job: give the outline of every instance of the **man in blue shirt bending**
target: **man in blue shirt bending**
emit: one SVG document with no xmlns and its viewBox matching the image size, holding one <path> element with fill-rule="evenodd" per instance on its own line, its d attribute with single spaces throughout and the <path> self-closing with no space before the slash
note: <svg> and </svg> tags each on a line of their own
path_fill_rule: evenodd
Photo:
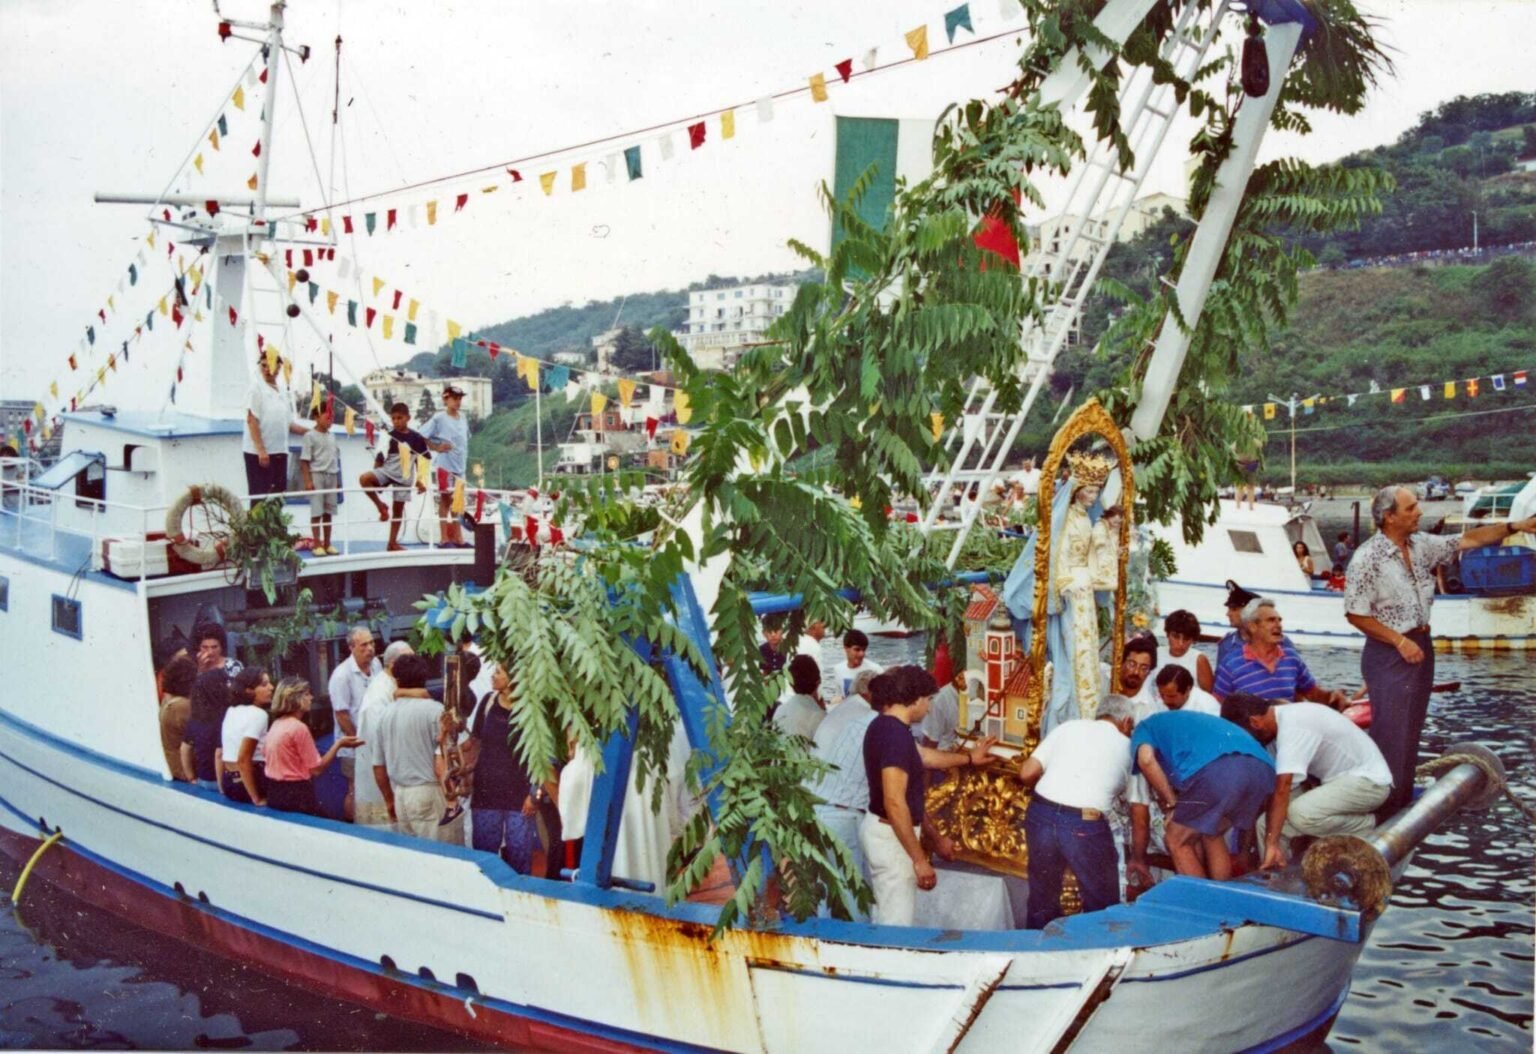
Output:
<svg viewBox="0 0 1536 1054">
<path fill-rule="evenodd" d="M 1179 874 L 1225 881 L 1232 876 L 1231 862 L 1224 836 L 1229 829 L 1252 830 L 1276 784 L 1275 763 L 1255 739 L 1221 718 L 1179 709 L 1150 716 L 1137 725 L 1131 739 L 1133 768 L 1140 770 L 1168 818 L 1165 842 Z"/>
</svg>

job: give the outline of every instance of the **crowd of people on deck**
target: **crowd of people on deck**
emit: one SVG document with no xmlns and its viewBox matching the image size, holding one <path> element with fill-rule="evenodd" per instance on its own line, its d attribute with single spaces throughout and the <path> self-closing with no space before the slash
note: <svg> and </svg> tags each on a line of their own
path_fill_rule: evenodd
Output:
<svg viewBox="0 0 1536 1054">
<path fill-rule="evenodd" d="M 295 420 L 290 395 L 277 385 L 285 363 L 275 351 L 268 349 L 258 356 L 258 375 L 248 390 L 242 447 L 248 495 L 253 503 L 289 491 L 289 435 L 301 436 L 298 475 L 303 491 L 310 493 L 311 552 L 318 556 L 338 555 L 332 540 L 341 482 L 341 451 L 332 429 L 335 423 L 334 401 L 322 398 L 312 405 L 308 423 Z M 400 530 L 412 489 L 425 493 L 431 478 L 439 520 L 439 548 L 467 548 L 459 516 L 452 512 L 455 491 L 462 486 L 467 470 L 470 422 L 462 410 L 465 391 L 450 380 L 442 388 L 443 409 L 435 412 L 419 431 L 411 426 L 411 407 L 398 401 L 388 408 L 391 425 L 371 468 L 360 475 L 359 484 L 389 527 L 388 550 L 401 551 Z M 421 459 L 430 456 L 430 472 L 421 469 Z M 388 506 L 378 495 L 389 490 Z"/>
<path fill-rule="evenodd" d="M 1063 874 L 1071 868 L 1088 912 L 1133 899 L 1162 871 L 1222 881 L 1249 869 L 1285 867 L 1301 850 L 1300 840 L 1335 834 L 1363 835 L 1409 800 L 1434 670 L 1428 627 L 1436 570 L 1459 550 L 1536 530 L 1536 519 L 1482 526 L 1448 539 L 1421 534 L 1416 492 L 1395 486 L 1379 492 L 1371 508 L 1378 532 L 1353 555 L 1344 602 L 1348 618 L 1369 638 L 1361 665 L 1373 708 L 1369 734 L 1341 712 L 1353 701 L 1343 690 L 1321 686 L 1284 632 L 1280 605 L 1228 581 L 1228 631 L 1210 657 L 1195 648 L 1201 625 L 1191 611 L 1171 611 L 1163 621 L 1164 644 L 1144 630 L 1122 642 L 1116 692 L 1106 665 L 1094 714 L 1055 725 L 1030 754 L 1002 761 L 1032 793 L 1025 820 L 1029 888 L 1026 927 L 1042 928 L 1059 916 Z M 572 746 L 549 783 L 535 782 L 519 744 L 510 670 L 479 660 L 468 640 L 461 642 L 462 697 L 436 700 L 427 689 L 433 668 L 404 641 L 390 643 L 380 659 L 369 627 L 355 627 L 326 687 L 336 735 L 322 753 L 310 717 L 315 692 L 301 677 L 280 678 L 230 658 L 224 628 L 211 622 L 156 652 L 162 744 L 171 776 L 236 802 L 294 814 L 325 815 L 314 781 L 336 765 L 346 783 L 345 805 L 330 818 L 497 854 L 516 872 L 557 878 L 580 863 L 596 757 Z M 933 858 L 953 859 L 956 846 L 926 816 L 927 789 L 950 769 L 999 765 L 995 739 L 966 732 L 965 670 L 943 685 L 918 665 L 885 668 L 869 657 L 870 639 L 856 628 L 841 635 L 843 659 L 822 672 L 828 626 L 813 620 L 790 652 L 782 614 L 764 620 L 759 673 L 782 689 L 769 720 L 782 735 L 797 737 L 826 768 L 809 785 L 818 819 L 845 847 L 874 894 L 870 921 L 912 926 L 922 892 L 938 886 Z M 696 806 L 669 785 L 660 810 L 632 767 L 615 871 L 661 887 L 670 837 Z M 674 742 L 667 769 L 682 772 L 688 751 Z"/>
</svg>

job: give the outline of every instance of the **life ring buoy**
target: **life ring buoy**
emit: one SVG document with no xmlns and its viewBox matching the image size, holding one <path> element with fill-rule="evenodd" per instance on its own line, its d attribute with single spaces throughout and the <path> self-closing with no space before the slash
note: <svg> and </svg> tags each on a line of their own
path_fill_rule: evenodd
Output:
<svg viewBox="0 0 1536 1054">
<path fill-rule="evenodd" d="M 230 532 L 244 517 L 244 510 L 238 498 L 228 489 L 216 484 L 193 485 L 167 512 L 165 532 L 173 550 L 189 562 L 205 568 L 224 562 Z M 212 529 L 187 534 L 185 519 L 189 511 L 199 507 L 212 510 L 206 514 L 210 525 L 223 525 L 231 530 Z"/>
</svg>

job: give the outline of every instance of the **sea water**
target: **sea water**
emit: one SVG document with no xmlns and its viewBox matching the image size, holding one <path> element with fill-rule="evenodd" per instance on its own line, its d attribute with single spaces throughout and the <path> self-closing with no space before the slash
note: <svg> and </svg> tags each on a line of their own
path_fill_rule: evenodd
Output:
<svg viewBox="0 0 1536 1054">
<path fill-rule="evenodd" d="M 0 909 L 0 1046 L 15 1048 L 423 1050 L 479 1050 L 472 1042 L 274 981 L 255 968 L 192 949 L 102 913 L 42 883 L 29 884 L 20 912 Z M 1311 1051 L 1529 1051 L 1532 1047 L 1533 979 L 1533 831 L 1523 815 L 1505 801 L 1480 814 L 1462 814 L 1424 844 L 1396 889 L 1356 968 L 1351 993 L 1328 1040 Z M 1429 755 L 1467 738 L 1486 742 L 1502 756 L 1516 794 L 1536 804 L 1531 734 L 1536 695 L 1536 655 L 1439 655 L 1436 680 L 1461 682 L 1459 690 L 1434 696 L 1424 740 Z M 1315 648 L 1302 653 L 1323 685 L 1352 690 L 1359 685 L 1358 652 Z M 886 665 L 921 659 L 922 639 L 876 639 L 870 655 Z M 15 881 L 16 868 L 7 861 L 0 868 L 5 893 Z M 840 650 L 828 641 L 828 658 L 840 658 Z"/>
</svg>

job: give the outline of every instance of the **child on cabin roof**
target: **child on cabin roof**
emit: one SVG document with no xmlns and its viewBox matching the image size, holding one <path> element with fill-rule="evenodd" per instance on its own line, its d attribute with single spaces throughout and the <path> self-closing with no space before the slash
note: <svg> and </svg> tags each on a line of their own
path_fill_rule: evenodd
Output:
<svg viewBox="0 0 1536 1054">
<path fill-rule="evenodd" d="M 317 493 L 310 498 L 311 530 L 315 543 L 313 551 L 316 556 L 335 555 L 339 552 L 332 545 L 332 519 L 336 513 L 340 475 L 340 455 L 337 440 L 330 430 L 333 420 L 333 410 L 327 401 L 313 413 L 314 428 L 304 434 L 300 457 L 300 464 L 305 490 Z"/>
<path fill-rule="evenodd" d="M 372 470 L 361 475 L 360 484 L 378 509 L 381 521 L 389 521 L 388 551 L 403 551 L 404 546 L 399 543 L 398 538 L 405 503 L 409 499 L 412 476 L 418 492 L 426 492 L 426 474 L 418 470 L 416 459 L 426 454 L 428 446 L 424 437 L 410 427 L 410 409 L 405 403 L 397 402 L 390 407 L 392 429 L 387 434 L 388 442 L 382 454 L 382 461 Z M 387 508 L 374 492 L 387 486 L 392 488 L 391 506 Z"/>
</svg>

